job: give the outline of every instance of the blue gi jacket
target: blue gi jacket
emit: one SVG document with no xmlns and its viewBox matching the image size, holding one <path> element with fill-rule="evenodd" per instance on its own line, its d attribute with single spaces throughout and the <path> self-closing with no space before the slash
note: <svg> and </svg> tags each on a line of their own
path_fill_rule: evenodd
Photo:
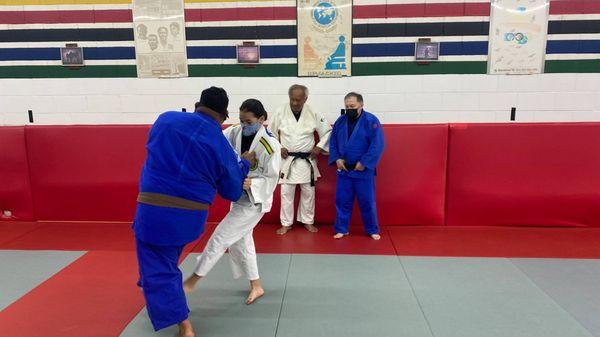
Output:
<svg viewBox="0 0 600 337">
<path fill-rule="evenodd" d="M 147 146 L 147 158 L 142 170 L 139 187 L 140 192 L 150 192 L 159 193 L 208 204 L 212 204 L 216 193 L 227 200 L 236 201 L 241 197 L 243 181 L 249 172 L 249 162 L 239 157 L 222 133 L 221 125 L 211 117 L 202 113 L 189 113 L 171 111 L 161 114 L 150 130 Z M 207 212 L 166 207 L 161 207 L 138 203 L 134 224 L 135 236 L 145 242 L 157 245 L 181 245 L 194 241 L 204 230 Z"/>
<path fill-rule="evenodd" d="M 347 164 L 353 165 L 359 162 L 365 166 L 365 171 L 338 171 L 338 175 L 344 175 L 353 178 L 365 178 L 372 177 L 375 173 L 376 167 L 383 153 L 384 147 L 384 134 L 380 123 L 377 117 L 367 111 L 363 110 L 354 128 L 352 135 L 348 138 L 348 119 L 347 115 L 340 116 L 336 121 L 333 127 L 330 140 L 330 149 L 329 164 L 334 166 L 338 159 L 344 159 Z"/>
</svg>

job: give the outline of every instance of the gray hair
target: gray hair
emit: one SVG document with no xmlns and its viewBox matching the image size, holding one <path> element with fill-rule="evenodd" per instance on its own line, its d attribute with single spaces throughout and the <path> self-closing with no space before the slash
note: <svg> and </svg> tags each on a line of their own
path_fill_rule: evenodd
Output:
<svg viewBox="0 0 600 337">
<path fill-rule="evenodd" d="M 354 92 L 350 92 L 344 97 L 344 101 L 345 100 L 352 97 L 356 98 L 357 102 L 363 104 L 363 96 L 361 94 Z"/>
<path fill-rule="evenodd" d="M 288 92 L 288 96 L 291 96 L 292 92 L 296 90 L 302 90 L 304 94 L 304 97 L 308 97 L 309 93 L 308 89 L 306 86 L 298 84 L 294 84 L 289 88 Z"/>
</svg>

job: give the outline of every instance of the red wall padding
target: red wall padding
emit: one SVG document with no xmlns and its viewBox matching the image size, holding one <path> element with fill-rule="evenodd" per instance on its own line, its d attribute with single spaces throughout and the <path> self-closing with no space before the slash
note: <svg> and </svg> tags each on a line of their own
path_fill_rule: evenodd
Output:
<svg viewBox="0 0 600 337">
<path fill-rule="evenodd" d="M 0 215 L 3 210 L 11 210 L 13 220 L 33 220 L 34 216 L 28 165 L 24 127 L 1 127 L 0 132 Z M 0 220 L 9 220 L 9 219 L 0 217 Z"/>
<path fill-rule="evenodd" d="M 27 145 L 31 171 L 31 180 L 36 216 L 40 220 L 86 220 L 131 221 L 133 217 L 136 201 L 139 174 L 145 157 L 145 144 L 149 126 L 39 126 L 41 127 L 26 127 Z"/>
<path fill-rule="evenodd" d="M 600 226 L 600 123 L 568 123 L 564 124 L 470 124 L 440 125 L 385 125 L 386 148 L 376 179 L 378 213 L 382 225 L 479 225 Z M 139 173 L 145 157 L 145 146 L 149 126 L 38 126 L 32 127 L 0 127 L 0 176 L 4 178 L 0 190 L 0 209 L 10 209 L 17 219 L 131 221 L 134 212 Z M 316 223 L 332 224 L 334 218 L 335 169 L 326 165 L 327 156 L 321 156 L 320 166 L 323 177 L 317 184 Z M 228 203 L 217 199 L 209 217 L 211 221 L 219 221 L 229 208 Z M 264 222 L 277 223 L 279 219 L 279 193 L 277 189 L 273 211 L 265 216 Z M 359 213 L 355 211 L 352 224 L 361 224 Z"/>
<path fill-rule="evenodd" d="M 440 125 L 419 125 L 393 126 L 385 128 L 386 147 L 378 173 L 377 182 L 377 203 L 380 222 L 384 225 L 444 225 L 444 218 L 448 140 L 448 127 L 445 123 Z"/>
<path fill-rule="evenodd" d="M 600 226 L 600 124 L 588 123 L 550 124 L 484 124 L 450 125 L 450 146 L 448 172 L 447 225 L 452 226 L 465 225 L 488 226 L 492 225 L 577 226 Z"/>
<path fill-rule="evenodd" d="M 92 220 L 125 221 L 131 220 L 134 210 L 138 176 L 145 154 L 144 144 L 148 126 L 49 126 L 27 128 L 27 135 L 37 218 L 48 220 Z M 446 156 L 447 148 L 447 125 L 408 125 L 404 126 L 385 126 L 386 148 L 377 177 L 377 195 L 380 221 L 382 225 L 443 225 Z M 335 184 L 335 169 L 326 165 L 327 156 L 322 156 L 319 162 L 323 177 L 317 184 L 316 222 L 332 224 L 335 216 L 334 200 Z M 218 199 L 210 210 L 209 221 L 219 221 L 228 210 L 229 204 Z M 264 218 L 264 222 L 279 223 L 279 191 L 276 190 L 274 210 Z M 360 215 L 356 211 L 352 223 L 361 224 Z"/>
<path fill-rule="evenodd" d="M 444 205 L 448 127 L 444 124 L 440 125 L 384 125 L 385 139 L 385 150 L 376 179 L 376 189 L 379 220 L 381 225 L 444 225 Z M 319 165 L 322 177 L 317 183 L 315 221 L 322 224 L 333 224 L 335 217 L 335 208 L 334 201 L 336 172 L 334 166 L 327 166 L 327 156 L 320 156 Z M 279 223 L 280 194 L 277 188 L 273 210 L 263 218 L 263 223 Z M 218 202 L 211 210 L 210 220 L 217 221 L 221 219 L 229 208 L 226 204 Z M 356 206 L 352 220 L 353 225 L 363 224 Z M 299 198 L 299 187 L 295 200 L 296 212 Z"/>
</svg>

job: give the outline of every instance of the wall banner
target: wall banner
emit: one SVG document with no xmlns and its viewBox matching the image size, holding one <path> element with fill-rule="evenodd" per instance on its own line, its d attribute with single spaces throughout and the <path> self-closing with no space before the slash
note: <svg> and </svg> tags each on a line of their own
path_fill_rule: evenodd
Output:
<svg viewBox="0 0 600 337">
<path fill-rule="evenodd" d="M 338 77 L 351 75 L 352 55 L 352 0 L 298 0 L 297 4 L 298 76 L 317 77 Z"/>
<path fill-rule="evenodd" d="M 488 74 L 534 74 L 543 73 L 546 47 L 549 9 L 549 0 L 491 0 L 491 17 L 489 39 Z"/>
<path fill-rule="evenodd" d="M 184 13 L 184 0 L 133 0 L 133 17 L 137 70 L 138 77 L 142 78 L 151 77 L 188 77 Z"/>
</svg>

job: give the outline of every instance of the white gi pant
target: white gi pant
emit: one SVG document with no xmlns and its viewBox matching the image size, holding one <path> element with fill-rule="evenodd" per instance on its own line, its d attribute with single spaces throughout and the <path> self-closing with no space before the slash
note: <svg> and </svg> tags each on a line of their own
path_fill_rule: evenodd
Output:
<svg viewBox="0 0 600 337">
<path fill-rule="evenodd" d="M 253 230 L 264 215 L 261 211 L 260 205 L 255 205 L 250 202 L 248 197 L 245 193 L 238 202 L 233 203 L 229 212 L 225 217 L 218 225 L 210 238 L 203 252 L 198 258 L 197 264 L 194 273 L 199 276 L 206 276 L 224 254 L 227 249 L 229 250 L 230 261 L 234 278 L 245 276 L 250 280 L 255 280 L 259 279 L 257 259 L 253 237 Z"/>
<path fill-rule="evenodd" d="M 315 187 L 310 185 L 310 183 L 298 184 L 290 184 L 284 183 L 280 185 L 281 191 L 281 199 L 280 220 L 282 225 L 287 227 L 292 226 L 294 219 L 294 202 L 296 187 L 299 184 L 301 190 L 300 199 L 297 215 L 297 220 L 304 224 L 314 224 L 315 196 Z"/>
</svg>

